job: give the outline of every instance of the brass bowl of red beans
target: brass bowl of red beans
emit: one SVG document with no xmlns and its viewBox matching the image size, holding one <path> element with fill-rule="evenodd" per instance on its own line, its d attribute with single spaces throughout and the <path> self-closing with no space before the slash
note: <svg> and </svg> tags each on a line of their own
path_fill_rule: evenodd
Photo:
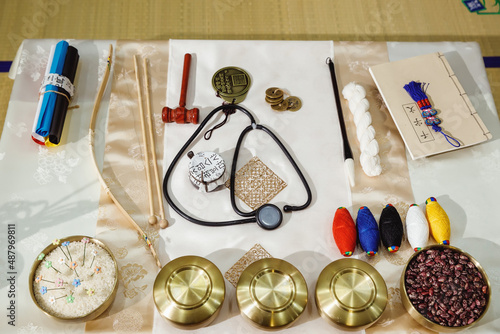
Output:
<svg viewBox="0 0 500 334">
<path fill-rule="evenodd" d="M 477 324 L 487 311 L 490 303 L 491 289 L 489 280 L 483 268 L 472 256 L 456 247 L 445 245 L 432 245 L 424 248 L 411 256 L 402 273 L 400 281 L 400 292 L 403 305 L 412 318 L 425 327 L 438 332 L 455 332 L 466 329 Z"/>
</svg>

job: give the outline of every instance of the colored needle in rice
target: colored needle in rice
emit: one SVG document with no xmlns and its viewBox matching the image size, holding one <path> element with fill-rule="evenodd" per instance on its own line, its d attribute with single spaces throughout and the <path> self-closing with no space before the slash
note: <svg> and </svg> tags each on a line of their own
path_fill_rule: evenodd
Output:
<svg viewBox="0 0 500 334">
<path fill-rule="evenodd" d="M 61 251 L 65 256 L 67 260 L 70 260 L 68 256 L 64 251 L 62 247 L 59 247 L 59 248 Z"/>
<path fill-rule="evenodd" d="M 403 227 L 401 218 L 396 208 L 391 204 L 387 204 L 385 208 L 382 211 L 379 222 L 380 237 L 383 245 L 387 248 L 389 252 L 393 253 L 398 251 L 401 246 L 403 235 Z"/>
<path fill-rule="evenodd" d="M 66 258 L 67 260 L 71 260 L 70 259 L 66 253 L 64 251 L 62 247 L 62 246 L 57 247 L 59 248 Z M 51 243 L 56 246 L 60 244 L 60 239 L 56 239 Z"/>
<path fill-rule="evenodd" d="M 55 284 L 57 287 L 61 287 L 65 284 L 67 284 L 67 282 L 65 282 L 61 279 L 63 278 L 57 278 L 55 282 Z"/>
<path fill-rule="evenodd" d="M 70 242 L 68 241 L 66 241 L 62 243 L 63 244 L 61 245 L 66 247 L 67 254 L 68 252 L 69 259 L 70 261 L 74 261 L 72 259 L 72 257 L 69 250 L 69 246 Z"/>
<path fill-rule="evenodd" d="M 94 268 L 94 272 L 89 276 L 91 277 L 95 275 L 93 274 L 98 274 L 102 273 L 102 271 L 101 267 L 97 266 Z"/>
<path fill-rule="evenodd" d="M 59 264 L 61 265 L 65 265 L 69 268 L 71 269 L 67 264 L 64 258 L 62 257 L 60 257 L 58 261 Z"/>
<path fill-rule="evenodd" d="M 427 246 L 429 235 L 429 225 L 426 218 L 424 213 L 417 204 L 412 204 L 409 208 L 406 217 L 406 228 L 408 241 L 411 247 L 416 251 L 418 251 Z"/>
<path fill-rule="evenodd" d="M 445 211 L 440 205 L 434 197 L 430 197 L 426 202 L 426 208 L 427 216 L 429 223 L 430 231 L 435 240 L 440 244 L 449 245 L 450 243 L 450 221 L 448 216 Z"/>
<path fill-rule="evenodd" d="M 83 258 L 82 267 L 84 266 L 85 262 L 86 250 L 86 246 L 89 242 L 90 241 L 88 237 L 83 237 L 81 241 L 84 245 L 84 249 Z"/>
<path fill-rule="evenodd" d="M 92 261 L 90 265 L 91 268 L 93 264 L 96 257 L 98 253 L 96 250 L 93 250 L 92 253 L 93 257 Z"/>
<path fill-rule="evenodd" d="M 333 221 L 332 230 L 335 242 L 339 250 L 342 255 L 348 257 L 352 255 L 355 249 L 357 237 L 356 227 L 349 211 L 344 207 L 339 207 L 336 211 Z"/>
<path fill-rule="evenodd" d="M 35 282 L 38 283 L 41 281 L 42 281 L 55 284 L 55 282 L 53 281 L 45 280 L 42 275 L 40 275 L 35 278 Z"/>
<path fill-rule="evenodd" d="M 51 268 L 60 274 L 62 273 L 57 269 L 52 266 L 52 262 L 50 261 L 45 261 L 45 267 L 47 268 Z"/>
<path fill-rule="evenodd" d="M 64 289 L 66 288 L 48 288 L 44 286 L 42 286 L 39 291 L 42 295 L 46 294 L 48 291 L 55 290 L 59 290 Z"/>
<path fill-rule="evenodd" d="M 361 246 L 368 256 L 373 256 L 377 254 L 378 250 L 378 246 L 380 239 L 379 229 L 376 221 L 371 211 L 366 206 L 362 206 L 358 211 L 358 214 L 356 220 L 356 225 L 358 232 L 358 238 Z"/>
<path fill-rule="evenodd" d="M 53 304 L 59 299 L 67 297 L 67 295 L 62 295 L 64 296 L 57 297 L 57 298 L 53 296 L 50 296 L 49 299 L 49 303 L 52 304 Z"/>
<path fill-rule="evenodd" d="M 74 270 L 75 274 L 79 277 L 79 275 L 76 269 L 77 266 L 78 268 L 78 265 L 76 261 L 74 261 L 70 263 L 70 268 Z"/>
</svg>

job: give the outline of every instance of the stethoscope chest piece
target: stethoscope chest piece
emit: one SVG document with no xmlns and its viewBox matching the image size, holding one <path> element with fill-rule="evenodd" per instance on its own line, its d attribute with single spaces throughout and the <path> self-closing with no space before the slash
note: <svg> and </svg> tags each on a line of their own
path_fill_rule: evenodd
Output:
<svg viewBox="0 0 500 334">
<path fill-rule="evenodd" d="M 276 205 L 270 204 L 265 204 L 256 210 L 256 216 L 255 214 L 256 220 L 258 225 L 263 228 L 269 230 L 275 229 L 281 225 L 283 218 L 282 212 Z"/>
<path fill-rule="evenodd" d="M 189 179 L 201 192 L 212 192 L 227 181 L 226 164 L 222 157 L 218 154 L 214 152 L 200 152 L 195 154 L 191 151 L 187 153 L 190 159 L 189 166 Z"/>
</svg>

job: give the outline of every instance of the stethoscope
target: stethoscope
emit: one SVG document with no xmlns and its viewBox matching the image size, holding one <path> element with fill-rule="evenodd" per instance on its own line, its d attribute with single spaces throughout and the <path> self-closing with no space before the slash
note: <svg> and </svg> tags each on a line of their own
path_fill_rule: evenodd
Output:
<svg viewBox="0 0 500 334">
<path fill-rule="evenodd" d="M 303 210 L 310 205 L 312 198 L 311 190 L 303 174 L 286 148 L 271 130 L 262 125 L 257 124 L 252 114 L 244 108 L 235 104 L 222 105 L 212 110 L 176 155 L 170 165 L 165 175 L 163 182 L 163 193 L 169 205 L 183 218 L 193 223 L 204 226 L 226 226 L 250 223 L 256 223 L 261 227 L 265 229 L 270 230 L 277 228 L 282 223 L 283 217 L 281 210 L 275 204 L 265 204 L 257 209 L 250 212 L 243 212 L 237 206 L 235 198 L 235 178 L 238 156 L 242 142 L 246 134 L 253 130 L 261 130 L 268 134 L 277 144 L 290 162 L 301 180 L 307 193 L 307 201 L 301 206 L 284 205 L 283 212 L 289 212 Z M 249 117 L 251 124 L 242 131 L 237 142 L 232 162 L 230 177 L 230 197 L 233 210 L 239 215 L 247 218 L 236 220 L 214 222 L 201 220 L 193 217 L 184 212 L 175 204 L 170 195 L 168 189 L 168 184 L 171 174 L 179 160 L 213 116 L 221 110 L 228 116 L 227 110 L 239 110 Z"/>
</svg>

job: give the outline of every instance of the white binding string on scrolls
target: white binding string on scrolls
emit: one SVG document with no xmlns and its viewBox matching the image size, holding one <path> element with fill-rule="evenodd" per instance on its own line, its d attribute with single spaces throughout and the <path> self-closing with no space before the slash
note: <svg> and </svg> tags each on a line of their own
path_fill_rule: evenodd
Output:
<svg viewBox="0 0 500 334">
<path fill-rule="evenodd" d="M 366 91 L 362 86 L 353 82 L 351 82 L 345 86 L 342 92 L 343 96 L 348 102 L 349 108 L 354 117 L 354 121 L 356 128 L 357 137 L 360 144 L 360 148 L 361 152 L 360 157 L 360 161 L 362 168 L 366 175 L 371 176 L 381 175 L 382 169 L 380 162 L 378 141 L 375 138 L 375 130 L 371 124 L 372 120 L 369 110 L 370 105 L 366 97 Z"/>
</svg>

